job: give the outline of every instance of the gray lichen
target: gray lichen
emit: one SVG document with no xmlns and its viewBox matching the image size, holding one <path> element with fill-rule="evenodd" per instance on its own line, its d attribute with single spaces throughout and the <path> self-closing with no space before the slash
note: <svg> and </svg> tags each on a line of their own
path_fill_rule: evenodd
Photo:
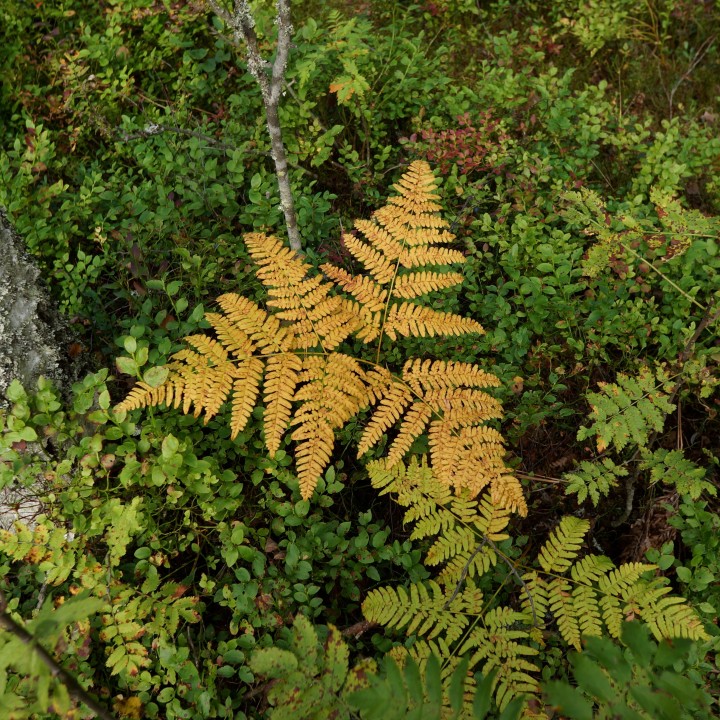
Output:
<svg viewBox="0 0 720 720">
<path fill-rule="evenodd" d="M 11 381 L 16 378 L 29 390 L 35 389 L 38 376 L 43 375 L 51 379 L 57 386 L 63 386 L 65 378 L 61 365 L 60 335 L 62 331 L 62 323 L 52 309 L 37 268 L 26 252 L 23 241 L 12 226 L 3 208 L 0 208 L 0 403 L 3 403 L 5 392 Z"/>
<path fill-rule="evenodd" d="M 36 388 L 38 377 L 42 375 L 52 380 L 60 390 L 66 384 L 66 377 L 62 367 L 62 338 L 65 333 L 64 324 L 52 308 L 39 271 L 27 253 L 22 239 L 12 226 L 3 208 L 0 208 L 0 409 L 8 404 L 5 399 L 5 392 L 12 381 L 17 378 L 30 393 Z M 0 489 L 0 528 L 10 528 L 17 520 L 33 525 L 34 517 L 43 510 L 39 499 L 41 478 L 36 485 L 22 487 L 15 483 Z"/>
</svg>

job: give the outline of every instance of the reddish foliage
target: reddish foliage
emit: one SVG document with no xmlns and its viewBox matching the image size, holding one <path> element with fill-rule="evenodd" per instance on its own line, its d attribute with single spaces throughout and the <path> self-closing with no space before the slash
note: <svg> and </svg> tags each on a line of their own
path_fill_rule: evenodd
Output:
<svg viewBox="0 0 720 720">
<path fill-rule="evenodd" d="M 499 121 L 495 120 L 489 111 L 480 113 L 478 123 L 474 124 L 468 113 L 457 117 L 459 128 L 443 130 L 422 130 L 421 135 L 422 141 L 418 143 L 416 135 L 409 139 L 422 149 L 422 156 L 437 167 L 442 174 L 448 173 L 452 165 L 457 165 L 460 172 L 466 175 L 471 173 L 492 170 L 499 172 L 500 168 L 495 165 L 496 159 L 493 151 L 502 146 L 509 137 L 499 127 Z"/>
</svg>

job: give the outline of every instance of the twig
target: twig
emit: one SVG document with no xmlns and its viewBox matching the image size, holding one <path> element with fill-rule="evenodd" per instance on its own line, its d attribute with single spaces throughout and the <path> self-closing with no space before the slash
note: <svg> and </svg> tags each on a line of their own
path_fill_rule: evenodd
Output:
<svg viewBox="0 0 720 720">
<path fill-rule="evenodd" d="M 674 95 L 682 83 L 686 81 L 694 71 L 715 42 L 716 36 L 714 35 L 704 41 L 691 60 L 687 69 L 675 83 L 668 94 L 669 110 L 669 119 L 673 118 Z"/>
<path fill-rule="evenodd" d="M 65 686 L 73 699 L 87 707 L 94 715 L 102 720 L 117 720 L 110 712 L 93 698 L 89 694 L 79 683 L 76 678 L 63 668 L 40 644 L 38 640 L 12 618 L 7 612 L 7 600 L 2 590 L 0 590 L 0 627 L 13 635 L 28 647 L 29 651 L 34 652 L 50 671 L 53 677 L 61 681 Z"/>
<path fill-rule="evenodd" d="M 356 639 L 369 630 L 379 626 L 378 623 L 365 620 L 362 620 L 342 630 L 342 635 L 346 637 L 352 637 Z"/>
</svg>

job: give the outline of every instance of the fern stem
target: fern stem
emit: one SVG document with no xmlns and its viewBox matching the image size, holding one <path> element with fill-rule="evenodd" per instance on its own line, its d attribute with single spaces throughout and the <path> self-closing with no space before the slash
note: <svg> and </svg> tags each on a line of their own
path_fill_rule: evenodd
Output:
<svg viewBox="0 0 720 720">
<path fill-rule="evenodd" d="M 666 275 L 656 267 L 653 263 L 649 262 L 633 249 L 624 243 L 620 243 L 623 248 L 637 259 L 647 264 L 649 268 L 659 275 L 664 280 L 676 290 L 694 304 L 706 313 L 708 308 L 700 303 L 696 300 L 680 287 Z"/>
</svg>

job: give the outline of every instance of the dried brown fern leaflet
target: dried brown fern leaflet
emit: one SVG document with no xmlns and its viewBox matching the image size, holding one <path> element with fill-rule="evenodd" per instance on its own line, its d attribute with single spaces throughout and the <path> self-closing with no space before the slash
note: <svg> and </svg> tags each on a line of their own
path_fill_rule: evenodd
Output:
<svg viewBox="0 0 720 720">
<path fill-rule="evenodd" d="M 197 334 L 185 339 L 191 347 L 174 355 L 168 366 L 168 378 L 157 388 L 141 381 L 117 408 L 126 411 L 145 406 L 167 404 L 209 419 L 230 399 L 232 439 L 245 428 L 262 390 L 264 442 L 271 456 L 278 451 L 290 426 L 302 498 L 309 499 L 331 458 L 336 432 L 361 410 L 376 405 L 358 448 L 361 457 L 399 422 L 385 462 L 390 466 L 399 463 L 419 436 L 428 432 L 432 460 L 439 479 L 447 485 L 467 489 L 474 495 L 489 487 L 493 503 L 525 513 L 526 507 L 519 482 L 505 471 L 501 435 L 485 423 L 502 415 L 499 403 L 484 390 L 500 384 L 496 377 L 469 363 L 409 359 L 397 375 L 377 363 L 342 353 L 336 349 L 351 336 L 379 346 L 383 337 L 454 335 L 483 332 L 482 326 L 472 319 L 438 311 L 422 303 L 422 295 L 461 284 L 463 277 L 445 266 L 464 262 L 464 254 L 446 246 L 454 240 L 439 212 L 437 182 L 426 162 L 413 162 L 395 187 L 399 193 L 369 219 L 355 222 L 361 237 L 343 236 L 350 253 L 367 269 L 364 275 L 353 275 L 330 264 L 322 264 L 323 277 L 275 237 L 256 233 L 245 235 L 246 246 L 258 267 L 257 276 L 268 291 L 267 310 L 239 295 L 226 293 L 217 300 L 223 312 L 206 314 L 217 339 Z"/>
</svg>

